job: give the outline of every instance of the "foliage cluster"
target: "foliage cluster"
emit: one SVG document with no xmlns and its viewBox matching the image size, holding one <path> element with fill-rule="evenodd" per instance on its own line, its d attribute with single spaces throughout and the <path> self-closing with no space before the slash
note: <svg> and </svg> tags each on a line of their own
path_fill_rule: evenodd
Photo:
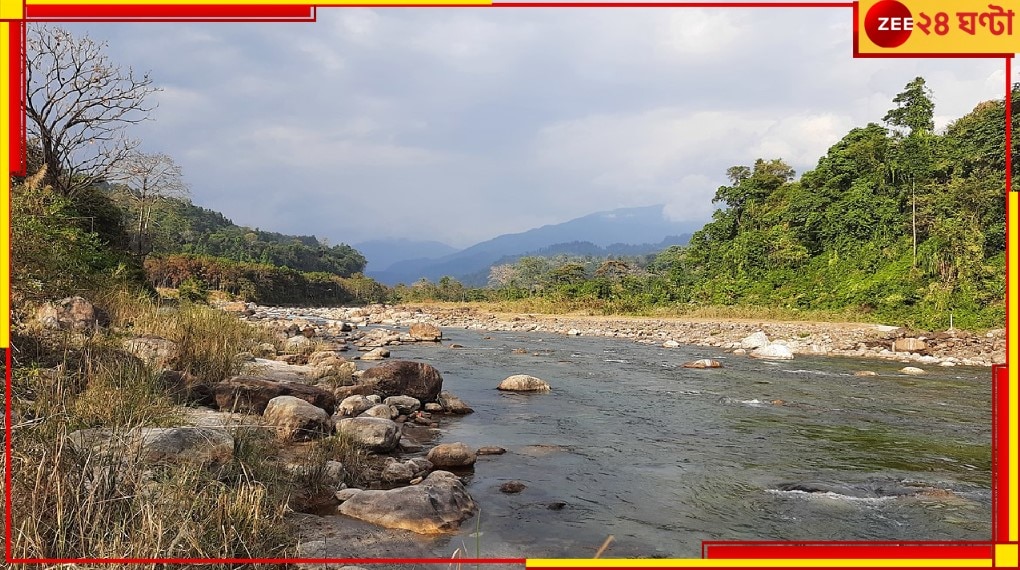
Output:
<svg viewBox="0 0 1020 570">
<path fill-rule="evenodd" d="M 216 257 L 180 254 L 161 257 L 151 256 L 145 260 L 145 268 L 150 284 L 156 287 L 183 288 L 189 292 L 205 288 L 226 292 L 247 301 L 269 305 L 337 306 L 348 304 L 362 304 L 383 301 L 387 292 L 381 284 L 358 273 L 348 277 L 322 272 L 302 272 L 289 268 L 260 263 L 238 262 Z"/>
</svg>

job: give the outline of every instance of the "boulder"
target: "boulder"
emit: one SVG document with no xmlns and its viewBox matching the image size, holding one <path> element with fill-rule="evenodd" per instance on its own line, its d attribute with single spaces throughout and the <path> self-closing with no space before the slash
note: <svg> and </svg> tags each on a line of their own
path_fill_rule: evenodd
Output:
<svg viewBox="0 0 1020 570">
<path fill-rule="evenodd" d="M 417 477 L 423 476 L 433 469 L 433 465 L 425 459 L 421 458 L 417 458 L 402 462 L 392 458 L 388 458 L 385 466 L 382 471 L 381 476 L 383 482 L 405 484 Z"/>
<path fill-rule="evenodd" d="M 901 338 L 894 341 L 893 350 L 896 352 L 919 352 L 927 350 L 928 346 L 925 341 L 915 338 Z"/>
<path fill-rule="evenodd" d="M 475 463 L 476 459 L 476 452 L 465 444 L 457 442 L 457 443 L 440 444 L 430 450 L 426 457 L 435 467 L 440 469 L 449 468 L 464 468 L 469 467 Z"/>
<path fill-rule="evenodd" d="M 36 313 L 36 320 L 45 328 L 78 332 L 88 332 L 96 330 L 99 324 L 96 308 L 91 302 L 79 296 L 75 296 L 44 304 Z"/>
<path fill-rule="evenodd" d="M 431 324 L 423 323 L 414 323 L 409 330 L 409 334 L 415 341 L 437 342 L 442 339 L 442 333 L 439 327 Z"/>
<path fill-rule="evenodd" d="M 792 351 L 786 346 L 781 344 L 772 343 L 756 348 L 750 352 L 749 356 L 756 358 L 774 360 L 789 360 L 794 358 Z"/>
<path fill-rule="evenodd" d="M 401 433 L 400 426 L 391 420 L 371 417 L 344 418 L 337 423 L 336 430 L 338 434 L 352 438 L 354 442 L 372 451 L 379 452 L 387 452 L 393 450 L 398 444 Z"/>
<path fill-rule="evenodd" d="M 854 376 L 859 377 L 866 377 L 879 376 L 875 371 L 866 370 L 855 371 Z"/>
<path fill-rule="evenodd" d="M 473 413 L 474 410 L 465 402 L 461 399 L 448 391 L 443 391 L 439 393 L 438 402 L 441 406 L 443 411 L 450 414 L 463 415 Z"/>
<path fill-rule="evenodd" d="M 378 404 L 361 413 L 358 417 L 370 417 L 383 418 L 389 420 L 396 418 L 399 414 L 393 407 L 385 404 Z"/>
<path fill-rule="evenodd" d="M 307 337 L 301 334 L 297 334 L 290 337 L 284 342 L 284 349 L 289 352 L 295 352 L 295 353 L 307 351 L 312 349 L 314 345 L 312 341 Z"/>
<path fill-rule="evenodd" d="M 680 343 L 674 340 L 666 340 L 662 345 L 663 348 L 678 348 L 680 345 Z"/>
<path fill-rule="evenodd" d="M 513 480 L 501 484 L 499 488 L 500 492 L 508 494 L 513 494 L 518 493 L 524 490 L 526 486 L 522 481 Z"/>
<path fill-rule="evenodd" d="M 138 358 L 154 369 L 172 368 L 174 363 L 179 356 L 179 349 L 177 343 L 167 339 L 153 336 L 144 336 L 125 340 L 122 345 L 125 350 Z"/>
<path fill-rule="evenodd" d="M 146 464 L 191 464 L 215 469 L 227 464 L 233 459 L 234 441 L 226 430 L 212 427 L 187 426 L 168 428 L 137 428 L 119 433 L 109 429 L 97 428 L 78 430 L 67 436 L 69 443 L 79 453 L 101 456 L 108 460 L 138 460 Z"/>
<path fill-rule="evenodd" d="M 333 394 L 322 389 L 298 383 L 276 382 L 262 378 L 246 376 L 238 376 L 214 385 L 214 393 L 217 406 L 220 410 L 262 414 L 270 400 L 276 397 L 285 395 L 294 396 L 322 409 L 331 416 L 335 409 L 335 398 Z"/>
<path fill-rule="evenodd" d="M 497 389 L 505 391 L 516 391 L 527 392 L 538 391 L 545 392 L 551 389 L 548 383 L 536 377 L 522 374 L 509 376 L 498 385 Z"/>
<path fill-rule="evenodd" d="M 354 417 L 359 415 L 376 405 L 366 397 L 361 395 L 354 395 L 343 399 L 337 408 L 336 413 L 341 416 L 346 417 Z"/>
<path fill-rule="evenodd" d="M 278 437 L 283 440 L 304 441 L 326 436 L 332 431 L 333 425 L 328 414 L 322 409 L 294 396 L 279 396 L 269 401 L 264 412 L 264 417 L 269 424 L 276 427 Z"/>
<path fill-rule="evenodd" d="M 919 375 L 926 374 L 926 371 L 920 368 L 907 366 L 901 369 L 900 372 L 911 375 Z"/>
<path fill-rule="evenodd" d="M 480 456 L 485 455 L 501 455 L 506 453 L 506 449 L 496 446 L 483 446 L 477 450 L 476 454 Z"/>
<path fill-rule="evenodd" d="M 379 348 L 375 348 L 364 353 L 360 358 L 363 360 L 383 360 L 390 356 L 390 351 L 384 348 L 380 347 Z"/>
<path fill-rule="evenodd" d="M 269 343 L 261 343 L 251 351 L 256 357 L 263 358 L 272 358 L 276 356 L 277 352 L 276 348 L 273 344 Z"/>
<path fill-rule="evenodd" d="M 747 350 L 755 349 L 766 346 L 771 343 L 763 331 L 758 331 L 741 340 L 740 347 Z"/>
<path fill-rule="evenodd" d="M 399 395 L 401 396 L 392 396 L 385 398 L 384 402 L 385 404 L 396 408 L 400 414 L 409 415 L 421 409 L 421 403 L 418 399 L 408 396 Z"/>
<path fill-rule="evenodd" d="M 437 369 L 426 363 L 398 360 L 378 365 L 365 371 L 358 381 L 363 385 L 371 387 L 374 393 L 384 397 L 403 395 L 411 396 L 422 402 L 434 402 L 442 389 L 442 377 Z"/>
<path fill-rule="evenodd" d="M 405 529 L 421 534 L 438 534 L 457 530 L 462 522 L 475 514 L 477 507 L 457 476 L 445 471 L 435 471 L 417 485 L 385 491 L 370 490 L 355 494 L 342 503 L 338 509 L 341 514 L 388 528 Z"/>
<path fill-rule="evenodd" d="M 695 361 L 685 362 L 683 365 L 684 368 L 695 368 L 699 369 L 710 368 L 720 368 L 723 366 L 719 361 L 711 359 L 700 359 Z"/>
</svg>

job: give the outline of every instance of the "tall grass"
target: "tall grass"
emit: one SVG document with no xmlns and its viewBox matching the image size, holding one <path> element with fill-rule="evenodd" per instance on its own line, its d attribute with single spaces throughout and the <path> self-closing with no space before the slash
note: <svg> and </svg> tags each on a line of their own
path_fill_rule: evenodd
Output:
<svg viewBox="0 0 1020 570">
<path fill-rule="evenodd" d="M 14 332 L 15 345 L 21 347 L 12 377 L 15 420 L 12 439 L 13 555 L 20 558 L 273 558 L 291 555 L 296 538 L 284 517 L 293 482 L 280 474 L 275 440 L 260 428 L 234 430 L 235 456 L 227 467 L 213 470 L 194 464 L 148 465 L 116 445 L 71 445 L 70 433 L 82 428 L 97 428 L 110 440 L 141 427 L 181 425 L 181 417 L 155 371 L 119 347 L 125 336 L 152 335 L 174 340 L 182 352 L 176 366 L 213 382 L 237 372 L 236 354 L 263 340 L 262 333 L 231 315 L 196 305 L 166 306 L 145 297 L 118 291 L 95 297 L 110 319 L 110 330 L 90 335 L 69 335 L 20 330 Z M 210 568 L 238 568 L 252 565 L 223 563 L 204 566 Z M 155 565 L 117 564 L 119 568 L 155 569 Z"/>
</svg>

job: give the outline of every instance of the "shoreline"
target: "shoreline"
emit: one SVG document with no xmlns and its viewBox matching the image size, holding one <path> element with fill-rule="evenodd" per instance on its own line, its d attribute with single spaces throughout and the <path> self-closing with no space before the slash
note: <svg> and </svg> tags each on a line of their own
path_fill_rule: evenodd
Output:
<svg viewBox="0 0 1020 570">
<path fill-rule="evenodd" d="M 334 308 L 282 308 L 248 305 L 249 320 L 314 318 L 359 325 L 406 326 L 421 322 L 443 327 L 500 332 L 542 332 L 572 336 L 594 336 L 626 339 L 669 349 L 683 345 L 715 348 L 738 354 L 751 352 L 740 344 L 746 337 L 762 331 L 771 343 L 784 345 L 795 355 L 850 357 L 942 366 L 988 366 L 1005 361 L 1005 329 L 998 329 L 981 334 L 958 330 L 941 332 L 917 331 L 875 324 L 808 321 L 768 321 L 755 319 L 681 318 L 504 313 L 470 306 L 442 306 L 431 304 L 409 304 Z M 901 341 L 900 350 L 896 350 L 897 339 Z M 903 350 L 903 346 L 911 346 L 913 350 Z"/>
</svg>

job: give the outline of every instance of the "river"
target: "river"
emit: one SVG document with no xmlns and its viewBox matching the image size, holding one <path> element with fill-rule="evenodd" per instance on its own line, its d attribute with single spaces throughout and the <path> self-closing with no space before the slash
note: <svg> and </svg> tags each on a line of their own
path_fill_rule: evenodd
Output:
<svg viewBox="0 0 1020 570">
<path fill-rule="evenodd" d="M 615 537 L 605 557 L 698 557 L 704 540 L 989 540 L 991 531 L 991 374 L 989 368 L 931 367 L 923 377 L 898 373 L 903 364 L 886 361 L 812 357 L 774 363 L 699 347 L 662 348 L 615 339 L 444 329 L 444 346 L 423 344 L 393 347 L 393 358 L 427 361 L 442 371 L 444 387 L 468 401 L 476 413 L 460 418 L 443 419 L 437 442 L 463 442 L 474 447 L 497 445 L 509 450 L 505 455 L 479 457 L 467 486 L 482 511 L 449 540 L 430 541 L 434 555 L 445 557 L 458 547 L 470 557 L 591 557 L 609 534 Z M 535 375 L 551 383 L 552 392 L 531 394 L 502 393 L 494 389 L 505 376 L 519 373 Z M 720 369 L 684 369 L 683 361 L 713 357 L 724 364 Z M 527 486 L 518 494 L 502 494 L 498 486 L 513 479 Z M 854 377 L 857 370 L 874 370 L 878 376 Z"/>
</svg>

